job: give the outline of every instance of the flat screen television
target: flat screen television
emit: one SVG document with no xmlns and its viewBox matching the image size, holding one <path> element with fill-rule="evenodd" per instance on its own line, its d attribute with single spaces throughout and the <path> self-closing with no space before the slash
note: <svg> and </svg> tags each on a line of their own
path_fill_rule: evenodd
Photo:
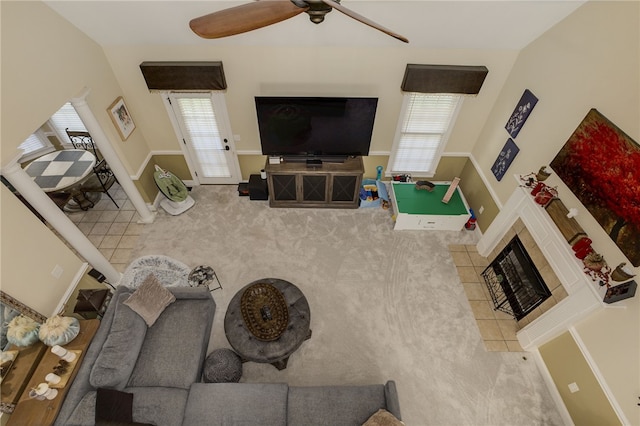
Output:
<svg viewBox="0 0 640 426">
<path fill-rule="evenodd" d="M 311 157 L 328 160 L 333 158 L 368 155 L 370 146 L 378 99 L 365 97 L 255 97 L 258 124 L 263 155 L 282 156 L 288 159 Z"/>
</svg>

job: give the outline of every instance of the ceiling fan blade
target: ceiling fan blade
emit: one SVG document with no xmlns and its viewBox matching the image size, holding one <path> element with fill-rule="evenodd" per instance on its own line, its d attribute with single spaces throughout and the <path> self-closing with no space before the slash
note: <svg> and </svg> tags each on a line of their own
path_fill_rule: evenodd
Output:
<svg viewBox="0 0 640 426">
<path fill-rule="evenodd" d="M 192 19 L 189 24 L 190 27 L 194 33 L 203 38 L 209 39 L 226 37 L 250 31 L 283 21 L 304 12 L 307 8 L 301 8 L 292 3 L 290 0 L 269 0 L 250 3 L 226 9 L 196 18 Z"/>
<path fill-rule="evenodd" d="M 347 8 L 336 2 L 332 0 L 322 0 L 322 2 L 328 5 L 344 14 L 365 24 L 369 26 L 385 33 L 403 42 L 408 43 L 409 41 L 407 38 L 392 31 Z"/>
</svg>

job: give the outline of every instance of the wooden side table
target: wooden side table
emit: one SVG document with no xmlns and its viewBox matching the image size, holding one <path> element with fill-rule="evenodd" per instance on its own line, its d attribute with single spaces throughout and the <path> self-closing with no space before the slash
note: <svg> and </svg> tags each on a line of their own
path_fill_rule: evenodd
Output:
<svg viewBox="0 0 640 426">
<path fill-rule="evenodd" d="M 19 350 L 19 354 L 7 375 L 3 378 L 1 386 L 1 397 L 2 411 L 6 413 L 11 413 L 15 407 L 26 387 L 28 380 L 32 375 L 48 347 L 39 341 L 28 347 L 24 348 L 17 347 L 12 345 L 8 350 Z"/>
<path fill-rule="evenodd" d="M 76 304 L 73 311 L 85 319 L 90 319 L 98 317 L 102 318 L 108 306 L 112 296 L 112 293 L 107 289 L 81 289 L 78 293 Z"/>
<path fill-rule="evenodd" d="M 58 390 L 58 394 L 53 400 L 37 400 L 29 397 L 29 390 L 36 387 L 40 383 L 45 382 L 45 376 L 53 371 L 54 367 L 58 364 L 60 358 L 49 350 L 46 351 L 33 374 L 8 421 L 6 426 L 44 426 L 53 424 L 65 398 L 71 384 L 75 378 L 86 353 L 86 351 L 100 324 L 99 319 L 90 319 L 88 320 L 80 320 L 80 331 L 77 337 L 63 348 L 70 350 L 82 350 L 79 358 L 66 386 Z"/>
</svg>

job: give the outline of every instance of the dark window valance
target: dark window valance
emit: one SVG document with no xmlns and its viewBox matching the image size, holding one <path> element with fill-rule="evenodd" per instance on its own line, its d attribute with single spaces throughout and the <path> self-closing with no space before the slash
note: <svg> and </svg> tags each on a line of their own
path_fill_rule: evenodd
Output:
<svg viewBox="0 0 640 426">
<path fill-rule="evenodd" d="M 150 62 L 146 61 L 140 64 L 140 68 L 147 84 L 149 90 L 222 90 L 227 88 L 222 62 L 218 61 L 214 62 Z"/>
<path fill-rule="evenodd" d="M 479 93 L 481 87 L 489 70 L 484 66 L 431 65 L 411 64 L 407 64 L 401 88 L 404 92 L 439 93 L 448 93 L 475 94 Z"/>
</svg>

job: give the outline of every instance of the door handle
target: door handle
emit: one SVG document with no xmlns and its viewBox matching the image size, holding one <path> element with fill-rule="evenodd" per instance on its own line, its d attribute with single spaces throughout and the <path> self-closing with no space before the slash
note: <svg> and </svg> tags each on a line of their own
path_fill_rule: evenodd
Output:
<svg viewBox="0 0 640 426">
<path fill-rule="evenodd" d="M 225 147 L 226 152 L 227 151 L 231 150 L 230 149 L 230 148 L 227 144 Z"/>
</svg>

